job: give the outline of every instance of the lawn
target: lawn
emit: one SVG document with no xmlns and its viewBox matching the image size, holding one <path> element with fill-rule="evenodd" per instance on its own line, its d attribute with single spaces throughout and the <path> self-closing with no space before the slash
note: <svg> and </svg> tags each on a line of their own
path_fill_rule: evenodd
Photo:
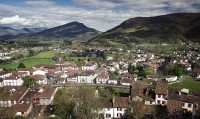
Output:
<svg viewBox="0 0 200 119">
<path fill-rule="evenodd" d="M 170 86 L 175 87 L 186 88 L 191 90 L 200 91 L 200 82 L 198 82 L 191 80 L 182 80 L 184 81 L 180 81 L 179 83 L 170 84 Z"/>
<path fill-rule="evenodd" d="M 38 43 L 44 43 L 48 45 L 55 46 L 59 46 L 63 45 L 63 41 L 41 41 Z"/>
<path fill-rule="evenodd" d="M 23 58 L 17 62 L 6 64 L 1 64 L 2 67 L 6 69 L 16 69 L 21 61 L 22 62 L 24 63 L 26 67 L 32 67 L 37 64 L 53 64 L 52 60 L 50 59 L 56 55 L 56 51 L 44 51 L 46 52 L 42 52 L 34 56 L 26 58 Z"/>
<path fill-rule="evenodd" d="M 55 56 L 56 55 L 56 51 L 44 51 L 46 52 L 41 52 L 34 56 L 30 57 L 31 58 L 51 58 Z"/>
</svg>

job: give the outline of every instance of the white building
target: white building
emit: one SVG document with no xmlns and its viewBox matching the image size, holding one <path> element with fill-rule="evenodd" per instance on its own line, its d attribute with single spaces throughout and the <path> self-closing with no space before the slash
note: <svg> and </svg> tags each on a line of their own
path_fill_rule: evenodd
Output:
<svg viewBox="0 0 200 119">
<path fill-rule="evenodd" d="M 42 75 L 34 74 L 36 75 L 32 75 L 31 78 L 35 79 L 37 84 L 42 85 L 43 84 L 47 84 L 47 79 L 46 75 Z"/>
<path fill-rule="evenodd" d="M 96 62 L 85 62 L 82 66 L 82 70 L 94 70 L 98 68 L 98 66 Z"/>
<path fill-rule="evenodd" d="M 10 77 L 5 77 L 3 80 L 3 85 L 6 86 L 21 86 L 23 83 L 22 77 L 26 76 L 28 74 L 25 73 L 13 72 L 12 75 L 8 76 Z"/>
<path fill-rule="evenodd" d="M 46 75 L 47 72 L 45 71 L 39 70 L 35 70 L 37 71 L 34 71 L 32 75 Z"/>
<path fill-rule="evenodd" d="M 167 105 L 167 100 L 168 88 L 168 84 L 166 83 L 161 82 L 157 82 L 155 92 L 156 95 L 155 100 L 156 105 Z"/>
<path fill-rule="evenodd" d="M 103 72 L 97 76 L 96 79 L 96 83 L 102 83 L 106 84 L 109 78 L 109 76 L 108 72 Z"/>
<path fill-rule="evenodd" d="M 127 109 L 129 105 L 129 97 L 114 97 L 113 100 L 113 118 L 125 118 L 127 115 Z"/>
<path fill-rule="evenodd" d="M 170 75 L 166 77 L 166 81 L 169 82 L 177 81 L 178 77 L 176 76 Z"/>
<path fill-rule="evenodd" d="M 94 83 L 94 79 L 96 78 L 97 74 L 94 74 L 96 73 L 92 70 L 86 70 L 82 71 L 82 72 L 78 74 L 78 83 Z"/>
</svg>

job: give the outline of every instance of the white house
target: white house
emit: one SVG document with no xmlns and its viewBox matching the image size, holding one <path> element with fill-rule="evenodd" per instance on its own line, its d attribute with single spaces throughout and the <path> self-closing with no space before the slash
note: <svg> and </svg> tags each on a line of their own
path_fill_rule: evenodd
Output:
<svg viewBox="0 0 200 119">
<path fill-rule="evenodd" d="M 38 97 L 39 99 L 40 104 L 43 105 L 47 105 L 52 104 L 52 102 L 54 98 L 54 96 L 56 92 L 58 89 L 59 88 L 51 87 L 45 87 L 44 89 Z"/>
<path fill-rule="evenodd" d="M 32 75 L 46 75 L 47 72 L 45 71 L 39 70 L 35 70 L 37 71 L 34 71 Z"/>
<path fill-rule="evenodd" d="M 176 76 L 170 75 L 166 77 L 166 81 L 169 82 L 177 81 L 178 77 Z"/>
<path fill-rule="evenodd" d="M 94 70 L 98 68 L 98 66 L 96 62 L 85 62 L 82 66 L 82 70 Z"/>
<path fill-rule="evenodd" d="M 42 75 L 36 74 L 34 75 L 32 75 L 31 78 L 35 79 L 37 84 L 42 85 L 43 84 L 47 84 L 47 79 L 46 75 Z"/>
<path fill-rule="evenodd" d="M 21 86 L 23 82 L 22 77 L 25 76 L 26 76 L 26 74 L 17 72 L 13 72 L 12 75 L 8 76 L 10 77 L 5 77 L 3 80 L 3 85 L 6 86 Z"/>
<path fill-rule="evenodd" d="M 109 78 L 109 76 L 108 72 L 103 72 L 97 76 L 96 79 L 96 83 L 102 83 L 106 84 Z"/>
<path fill-rule="evenodd" d="M 127 116 L 127 111 L 129 104 L 129 97 L 114 97 L 113 100 L 113 118 L 126 118 Z"/>
<path fill-rule="evenodd" d="M 103 108 L 99 110 L 98 115 L 99 113 L 99 118 L 108 119 L 112 119 L 114 116 L 113 110 L 114 110 L 112 106 L 112 100 L 111 100 L 107 98 L 102 97 L 98 97 L 98 102 L 100 102 L 101 103 Z"/>
<path fill-rule="evenodd" d="M 86 70 L 82 71 L 82 72 L 78 74 L 78 83 L 94 83 L 94 79 L 96 78 L 97 74 L 92 70 Z"/>
<path fill-rule="evenodd" d="M 118 82 L 116 78 L 112 77 L 108 80 L 108 84 L 117 84 Z"/>
<path fill-rule="evenodd" d="M 168 88 L 168 84 L 166 83 L 161 82 L 157 82 L 155 92 L 156 96 L 155 97 L 155 101 L 156 105 L 167 105 L 167 100 Z"/>
</svg>

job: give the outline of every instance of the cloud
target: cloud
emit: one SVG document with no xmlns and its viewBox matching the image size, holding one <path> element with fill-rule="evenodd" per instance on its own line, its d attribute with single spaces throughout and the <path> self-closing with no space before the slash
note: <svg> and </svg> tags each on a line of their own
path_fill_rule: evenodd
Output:
<svg viewBox="0 0 200 119">
<path fill-rule="evenodd" d="M 10 25 L 15 24 L 26 26 L 31 26 L 35 24 L 33 20 L 25 18 L 21 18 L 17 15 L 11 17 L 7 17 L 0 19 L 0 24 Z"/>
<path fill-rule="evenodd" d="M 0 4 L 0 18 L 1 24 L 9 22 L 12 26 L 19 27 L 29 26 L 32 27 L 45 27 L 49 28 L 65 24 L 74 21 L 78 21 L 83 23 L 87 26 L 94 28 L 101 31 L 105 31 L 114 27 L 118 25 L 124 21 L 130 18 L 139 17 L 155 16 L 160 15 L 177 12 L 196 12 L 200 10 L 200 5 L 199 0 L 190 0 L 192 1 L 184 0 L 178 0 L 174 1 L 170 0 L 115 0 L 72 0 L 75 4 L 73 7 L 68 4 L 64 4 L 60 5 L 57 3 L 62 0 L 38 1 L 33 0 L 25 2 L 25 6 L 21 7 L 2 4 Z M 16 20 L 10 20 L 14 18 Z"/>
<path fill-rule="evenodd" d="M 56 3 L 55 2 L 42 0 L 43 1 L 38 1 L 40 0 L 36 1 L 38 0 L 34 1 L 29 1 L 23 2 L 27 5 L 39 7 L 37 6 L 48 6 L 46 7 L 51 6 L 52 6 Z"/>
<path fill-rule="evenodd" d="M 147 10 L 158 9 L 158 10 L 160 9 L 171 8 L 168 10 L 175 10 L 179 9 L 181 11 L 185 11 L 185 9 L 190 10 L 192 9 L 190 8 L 198 9 L 199 11 L 200 7 L 200 1 L 198 0 L 175 0 L 177 1 L 171 0 L 73 0 L 74 3 L 85 6 L 94 7 L 98 9 L 111 9 L 113 10 L 121 8 L 122 9 L 136 10 L 140 11 L 144 10 L 147 12 L 149 11 Z M 188 12 L 190 12 L 189 10 Z M 167 12 L 167 9 L 166 10 Z"/>
</svg>

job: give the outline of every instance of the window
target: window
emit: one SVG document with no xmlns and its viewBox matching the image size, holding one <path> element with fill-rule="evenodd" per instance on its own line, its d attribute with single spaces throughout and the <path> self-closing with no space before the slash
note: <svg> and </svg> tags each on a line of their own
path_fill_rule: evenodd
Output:
<svg viewBox="0 0 200 119">
<path fill-rule="evenodd" d="M 188 107 L 191 107 L 191 104 L 188 104 Z"/>
<path fill-rule="evenodd" d="M 183 108 L 185 104 L 186 103 L 182 103 Z"/>
<path fill-rule="evenodd" d="M 157 104 L 160 104 L 160 100 L 157 100 Z"/>
<path fill-rule="evenodd" d="M 111 114 L 106 114 L 107 119 L 109 117 L 111 117 Z"/>
<path fill-rule="evenodd" d="M 122 108 L 117 108 L 117 111 L 122 111 Z"/>
<path fill-rule="evenodd" d="M 161 98 L 161 95 L 158 94 L 158 98 Z"/>
<path fill-rule="evenodd" d="M 162 101 L 162 104 L 165 104 L 165 101 Z"/>
<path fill-rule="evenodd" d="M 122 113 L 117 113 L 117 117 L 122 117 Z"/>
</svg>

